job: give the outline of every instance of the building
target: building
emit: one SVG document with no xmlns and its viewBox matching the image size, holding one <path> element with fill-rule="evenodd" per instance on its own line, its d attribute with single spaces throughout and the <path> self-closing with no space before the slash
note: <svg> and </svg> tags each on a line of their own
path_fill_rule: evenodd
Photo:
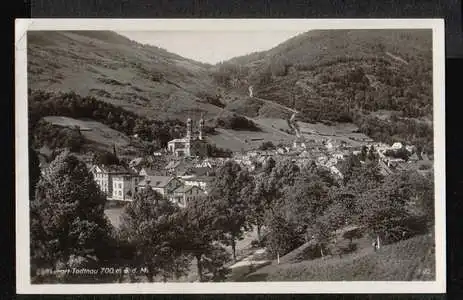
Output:
<svg viewBox="0 0 463 300">
<path fill-rule="evenodd" d="M 133 195 L 135 191 L 135 187 L 142 178 L 142 177 L 126 168 L 122 166 L 116 165 L 111 166 L 99 165 L 93 165 L 90 169 L 90 171 L 94 177 L 95 182 L 97 183 L 101 191 L 104 192 L 108 199 L 109 200 L 121 200 L 126 201 L 131 200 Z M 126 193 L 130 191 L 129 195 Z"/>
<path fill-rule="evenodd" d="M 138 175 L 132 174 L 117 174 L 112 177 L 113 188 L 112 186 L 112 194 L 110 198 L 107 199 L 111 200 L 128 201 L 132 201 L 135 194 L 138 190 L 137 184 L 144 178 Z"/>
<path fill-rule="evenodd" d="M 139 175 L 144 177 L 151 176 L 158 176 L 163 175 L 162 172 L 154 168 L 150 168 L 144 167 L 139 171 Z"/>
<path fill-rule="evenodd" d="M 188 170 L 194 166 L 194 163 L 190 161 L 184 160 L 171 160 L 164 168 L 166 174 L 172 176 L 180 176 L 185 175 L 185 174 Z"/>
<path fill-rule="evenodd" d="M 206 194 L 200 187 L 196 186 L 183 185 L 175 189 L 169 197 L 170 201 L 174 203 L 183 208 L 187 207 L 189 202 L 193 201 L 199 198 L 200 197 L 206 197 Z"/>
<path fill-rule="evenodd" d="M 203 144 L 204 139 L 203 134 L 204 121 L 202 117 L 199 122 L 198 131 L 199 132 L 197 137 L 193 136 L 192 131 L 192 122 L 190 118 L 187 119 L 187 126 L 186 135 L 184 138 L 176 139 L 169 141 L 167 149 L 169 153 L 170 153 L 177 157 L 187 157 L 199 155 L 196 152 L 196 148 L 205 148 L 203 147 L 193 147 L 197 144 Z"/>
<path fill-rule="evenodd" d="M 144 189 L 149 187 L 158 192 L 162 195 L 168 197 L 174 190 L 183 185 L 182 181 L 178 178 L 173 176 L 147 176 L 137 184 L 138 189 Z"/>
<path fill-rule="evenodd" d="M 201 188 L 206 194 L 210 187 L 215 177 L 211 176 L 196 176 L 194 177 L 186 177 L 182 178 L 183 183 L 187 186 L 196 186 Z"/>
<path fill-rule="evenodd" d="M 213 173 L 213 168 L 207 167 L 192 167 L 188 169 L 187 169 L 184 175 L 203 176 L 211 176 Z"/>
</svg>

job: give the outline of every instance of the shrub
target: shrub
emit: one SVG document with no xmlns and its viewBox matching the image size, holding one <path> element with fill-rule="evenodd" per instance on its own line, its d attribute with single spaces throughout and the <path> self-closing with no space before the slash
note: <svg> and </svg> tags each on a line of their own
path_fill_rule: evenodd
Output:
<svg viewBox="0 0 463 300">
<path fill-rule="evenodd" d="M 261 130 L 253 121 L 246 118 L 245 117 L 234 114 L 232 116 L 220 118 L 217 121 L 217 125 L 223 128 L 237 130 L 239 130 L 261 131 Z"/>
</svg>

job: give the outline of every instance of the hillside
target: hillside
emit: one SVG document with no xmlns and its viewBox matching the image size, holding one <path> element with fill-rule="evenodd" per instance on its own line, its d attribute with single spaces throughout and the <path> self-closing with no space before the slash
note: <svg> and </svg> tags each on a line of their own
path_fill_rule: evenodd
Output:
<svg viewBox="0 0 463 300">
<path fill-rule="evenodd" d="M 379 141 L 411 143 L 432 153 L 432 69 L 431 32 L 420 30 L 339 30 L 335 31 L 315 30 L 294 37 L 270 50 L 232 59 L 215 67 L 190 60 L 157 47 L 139 44 L 113 32 L 105 31 L 56 31 L 28 33 L 28 71 L 29 89 L 54 93 L 71 92 L 81 97 L 90 96 L 119 108 L 135 113 L 130 120 L 135 120 L 138 116 L 153 120 L 184 120 L 190 116 L 195 124 L 203 113 L 206 120 L 206 125 L 223 127 L 208 139 L 219 147 L 236 150 L 255 148 L 265 141 L 288 142 L 295 136 L 273 126 L 267 126 L 265 119 L 289 119 L 293 108 L 298 111 L 297 120 L 312 124 L 327 120 L 345 124 L 353 122 L 362 134 Z M 218 118 L 229 118 L 232 112 L 239 116 L 246 116 L 260 128 L 253 131 L 217 125 Z M 254 88 L 254 98 L 248 97 L 248 88 L 251 84 Z M 52 115 L 81 118 L 72 114 L 53 113 Z M 174 136 L 169 134 L 162 137 L 161 145 Z M 123 133 L 129 135 L 134 133 L 130 125 Z M 124 125 L 121 118 L 117 132 Z"/>
<path fill-rule="evenodd" d="M 294 261 L 293 256 L 299 256 L 290 253 L 283 257 L 279 265 L 274 262 L 245 277 L 241 281 L 338 281 L 346 280 L 355 281 L 375 280 L 380 281 L 392 280 L 397 281 L 424 280 L 434 280 L 435 273 L 434 238 L 429 235 L 422 235 L 393 244 L 384 246 L 377 252 L 366 248 L 354 253 L 340 257 L 336 256 L 322 258 L 311 260 Z"/>
<path fill-rule="evenodd" d="M 216 93 L 206 65 L 190 60 L 156 47 L 139 44 L 113 32 L 105 31 L 63 31 L 35 32 L 28 32 L 28 79 L 29 88 L 34 90 L 41 89 L 49 91 L 73 91 L 82 96 L 93 96 L 100 100 L 117 105 L 141 115 L 158 119 L 165 118 L 176 118 L 183 119 L 187 116 L 199 116 L 201 112 L 206 113 L 206 117 L 214 116 L 221 108 L 208 103 L 208 98 Z"/>
<path fill-rule="evenodd" d="M 286 118 L 288 113 L 270 102 L 299 110 L 298 118 L 302 121 L 313 122 L 324 120 L 343 122 L 354 121 L 361 131 L 377 140 L 413 142 L 432 152 L 432 120 L 432 32 L 428 30 L 313 30 L 294 37 L 270 50 L 232 59 L 214 67 L 212 71 L 216 83 L 225 89 L 244 95 L 228 101 L 227 108 L 254 117 Z M 384 120 L 371 113 L 382 110 L 393 111 L 393 117 Z M 245 96 L 251 84 L 253 88 L 254 99 Z M 417 131 L 422 132 L 418 138 L 415 134 Z"/>
</svg>

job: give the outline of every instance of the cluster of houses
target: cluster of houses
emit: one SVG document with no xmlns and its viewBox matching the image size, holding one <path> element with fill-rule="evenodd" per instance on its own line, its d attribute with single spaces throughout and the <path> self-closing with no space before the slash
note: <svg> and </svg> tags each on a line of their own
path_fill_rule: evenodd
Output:
<svg viewBox="0 0 463 300">
<path fill-rule="evenodd" d="M 143 168 L 138 172 L 134 169 L 121 166 L 113 166 L 95 165 L 91 166 L 90 171 L 93 175 L 96 182 L 100 188 L 106 195 L 108 200 L 127 201 L 132 201 L 136 192 L 148 188 L 153 189 L 174 203 L 182 207 L 186 207 L 188 202 L 197 198 L 206 196 L 213 177 L 208 174 L 212 169 L 201 167 L 191 168 L 182 172 L 181 168 L 177 169 L 170 163 L 165 169 L 165 174 L 161 175 L 158 170 L 154 170 L 147 168 Z M 176 167 L 181 167 L 179 163 Z"/>
<path fill-rule="evenodd" d="M 181 207 L 186 207 L 190 201 L 199 197 L 206 197 L 214 177 L 214 172 L 228 160 L 232 160 L 252 172 L 264 165 L 269 158 L 276 160 L 289 158 L 301 168 L 311 163 L 327 168 L 335 175 L 342 179 L 342 174 L 338 169 L 339 163 L 351 154 L 357 155 L 362 152 L 361 147 L 353 147 L 344 141 L 328 139 L 321 141 L 303 139 L 303 143 L 277 147 L 271 150 L 253 150 L 242 153 L 237 151 L 231 158 L 200 158 L 192 152 L 192 144 L 204 142 L 202 130 L 204 123 L 203 118 L 199 122 L 199 134 L 193 137 L 191 119 L 188 119 L 186 137 L 170 141 L 165 152 L 154 153 L 154 157 L 168 155 L 169 161 L 165 167 L 153 169 L 139 167 L 144 158 L 135 158 L 129 163 L 128 167 L 118 166 L 94 165 L 87 161 L 89 168 L 102 192 L 106 194 L 108 200 L 127 201 L 132 201 L 137 192 L 147 188 L 151 188 Z M 426 154 L 417 152 L 415 147 L 395 143 L 391 146 L 381 143 L 370 143 L 365 146 L 369 151 L 374 150 L 379 160 L 379 165 L 384 175 L 388 175 L 408 164 L 421 160 L 428 160 Z M 390 156 L 390 152 L 399 151 L 407 151 L 407 162 L 402 158 Z"/>
<path fill-rule="evenodd" d="M 214 171 L 228 160 L 232 160 L 252 172 L 264 165 L 269 158 L 277 159 L 289 158 L 301 168 L 313 162 L 317 165 L 328 169 L 340 178 L 344 177 L 338 168 L 339 163 L 351 153 L 356 154 L 361 154 L 361 149 L 353 148 L 341 141 L 326 140 L 322 142 L 306 141 L 307 146 L 300 149 L 295 147 L 280 147 L 270 150 L 254 150 L 243 153 L 236 153 L 230 158 L 205 158 L 201 159 L 189 156 L 179 157 L 174 148 L 171 154 L 171 159 L 163 169 L 138 168 L 141 158 L 135 159 L 128 165 L 131 167 L 93 165 L 90 169 L 99 187 L 107 196 L 107 200 L 132 201 L 135 193 L 140 190 L 151 188 L 175 203 L 182 207 L 186 207 L 190 201 L 198 197 L 206 197 L 214 177 Z M 419 159 L 414 147 L 396 143 L 391 146 L 380 143 L 373 143 L 366 146 L 369 150 L 373 148 L 379 159 L 379 165 L 384 175 L 389 175 L 401 166 Z M 394 158 L 387 155 L 388 151 L 402 150 L 406 150 L 409 154 L 408 163 L 401 158 Z"/>
</svg>

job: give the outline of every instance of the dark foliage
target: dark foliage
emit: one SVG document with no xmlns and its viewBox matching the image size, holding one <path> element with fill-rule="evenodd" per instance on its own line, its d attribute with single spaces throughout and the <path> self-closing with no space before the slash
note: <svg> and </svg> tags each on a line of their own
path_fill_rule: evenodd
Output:
<svg viewBox="0 0 463 300">
<path fill-rule="evenodd" d="M 248 119 L 245 117 L 234 114 L 233 115 L 225 117 L 219 118 L 217 121 L 217 125 L 220 127 L 228 129 L 239 130 L 260 131 L 262 130 L 253 122 L 254 121 Z"/>
<path fill-rule="evenodd" d="M 44 120 L 39 120 L 35 125 L 34 130 L 31 136 L 32 139 L 31 143 L 32 147 L 36 148 L 40 148 L 45 145 L 51 149 L 62 148 L 67 148 L 74 152 L 80 151 L 82 147 L 85 143 L 85 139 L 77 128 L 60 127 L 52 124 Z"/>
<path fill-rule="evenodd" d="M 184 131 L 184 124 L 178 120 L 160 121 L 154 120 L 139 116 L 134 113 L 117 106 L 98 100 L 93 97 L 83 97 L 73 92 L 63 93 L 50 93 L 39 90 L 29 90 L 29 128 L 32 133 L 39 123 L 40 119 L 46 116 L 65 116 L 75 118 L 89 118 L 100 122 L 116 130 L 124 133 L 130 136 L 136 134 L 143 139 L 158 142 L 160 146 L 165 147 L 169 140 L 180 137 Z"/>
<path fill-rule="evenodd" d="M 259 146 L 259 150 L 274 150 L 276 148 L 274 144 L 270 141 L 268 141 L 263 143 Z"/>
</svg>

